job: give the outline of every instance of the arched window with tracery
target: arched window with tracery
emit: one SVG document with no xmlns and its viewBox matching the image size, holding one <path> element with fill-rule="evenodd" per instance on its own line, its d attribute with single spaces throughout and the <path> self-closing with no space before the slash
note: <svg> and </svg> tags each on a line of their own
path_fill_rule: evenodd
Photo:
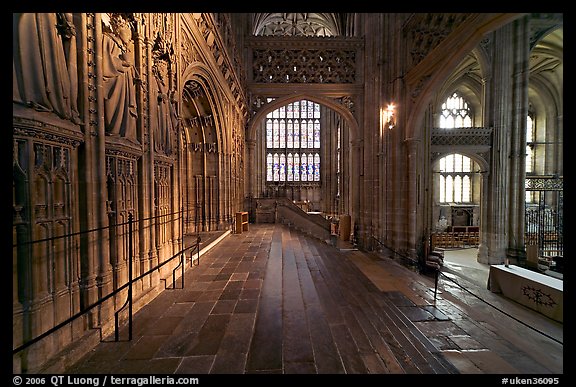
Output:
<svg viewBox="0 0 576 387">
<path fill-rule="evenodd" d="M 459 154 L 451 154 L 444 157 L 439 160 L 439 171 L 440 175 L 439 184 L 439 203 L 471 203 L 473 198 L 472 187 L 473 161 L 469 157 Z"/>
<path fill-rule="evenodd" d="M 447 98 L 445 102 L 442 104 L 439 127 L 449 129 L 456 128 L 473 127 L 472 118 L 472 112 L 469 104 L 455 91 L 451 96 Z"/>
<path fill-rule="evenodd" d="M 266 182 L 320 182 L 320 105 L 312 101 L 302 100 L 287 104 L 267 114 L 266 121 Z"/>
</svg>

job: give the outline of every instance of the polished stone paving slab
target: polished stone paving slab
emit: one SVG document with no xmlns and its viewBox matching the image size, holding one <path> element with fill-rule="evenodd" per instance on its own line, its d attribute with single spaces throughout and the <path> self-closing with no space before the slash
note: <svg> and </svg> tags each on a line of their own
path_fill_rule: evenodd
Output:
<svg viewBox="0 0 576 387">
<path fill-rule="evenodd" d="M 449 281 L 441 281 L 441 291 L 434 300 L 433 278 L 419 274 L 383 256 L 335 248 L 278 224 L 253 224 L 248 232 L 229 235 L 201 257 L 200 264 L 185 271 L 185 289 L 167 289 L 134 315 L 133 341 L 115 342 L 107 337 L 89 353 L 68 369 L 65 373 L 260 374 L 344 374 L 387 374 L 528 373 L 563 373 L 562 345 L 503 317 Z M 492 301 L 541 327 L 549 327 L 555 335 L 559 327 L 501 299 Z M 488 298 L 497 296 L 461 279 L 460 283 Z M 128 336 L 124 327 L 120 337 Z"/>
</svg>

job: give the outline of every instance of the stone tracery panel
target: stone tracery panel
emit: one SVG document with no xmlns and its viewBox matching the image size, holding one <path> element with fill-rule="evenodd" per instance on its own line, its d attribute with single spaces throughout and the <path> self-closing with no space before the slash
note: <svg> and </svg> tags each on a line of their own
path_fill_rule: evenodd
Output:
<svg viewBox="0 0 576 387">
<path fill-rule="evenodd" d="M 462 129 L 458 128 L 454 129 L 436 128 L 432 129 L 432 145 L 446 145 L 455 146 L 462 145 L 485 146 L 491 146 L 491 140 L 492 130 L 489 128 L 478 127 L 474 128 L 466 128 Z"/>
<path fill-rule="evenodd" d="M 563 177 L 528 177 L 526 180 L 526 190 L 548 190 L 553 191 L 551 190 L 563 191 Z"/>
<path fill-rule="evenodd" d="M 168 215 L 173 212 L 172 207 L 172 166 L 161 162 L 155 162 L 154 167 L 154 189 L 155 191 L 154 216 L 157 217 L 154 222 L 156 229 L 156 246 L 159 248 L 171 240 L 172 236 L 172 218 Z"/>
<path fill-rule="evenodd" d="M 137 168 L 135 159 L 128 155 L 114 154 L 118 152 L 109 151 L 106 157 L 106 169 L 107 199 L 106 206 L 108 215 L 110 230 L 110 262 L 115 273 L 115 287 L 123 285 L 128 278 L 126 268 L 128 256 L 128 238 L 130 237 L 128 227 L 129 214 L 133 214 L 133 219 L 138 219 L 138 212 Z M 133 238 L 133 243 L 137 243 L 133 247 L 133 251 L 138 251 L 137 238 Z"/>
<path fill-rule="evenodd" d="M 279 49 L 265 48 L 253 50 L 253 60 L 252 73 L 254 82 L 271 83 L 356 83 L 356 50 L 336 49 Z"/>
</svg>

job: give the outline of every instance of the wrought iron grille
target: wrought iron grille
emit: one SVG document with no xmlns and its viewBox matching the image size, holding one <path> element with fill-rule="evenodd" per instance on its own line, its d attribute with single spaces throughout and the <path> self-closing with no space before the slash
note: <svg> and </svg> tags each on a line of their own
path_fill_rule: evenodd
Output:
<svg viewBox="0 0 576 387">
<path fill-rule="evenodd" d="M 526 191 L 533 193 L 534 202 L 526 202 L 525 209 L 525 241 L 526 245 L 538 245 L 538 256 L 563 256 L 563 178 L 553 177 L 526 178 Z"/>
</svg>

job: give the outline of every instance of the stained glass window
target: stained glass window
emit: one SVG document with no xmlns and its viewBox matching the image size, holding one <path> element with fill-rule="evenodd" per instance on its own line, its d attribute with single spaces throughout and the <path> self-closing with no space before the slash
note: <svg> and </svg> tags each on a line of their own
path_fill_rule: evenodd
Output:
<svg viewBox="0 0 576 387">
<path fill-rule="evenodd" d="M 320 122 L 317 118 L 314 122 L 314 134 L 313 132 L 314 138 L 314 148 L 320 148 Z"/>
<path fill-rule="evenodd" d="M 299 174 L 300 168 L 300 158 L 299 154 L 294 154 L 294 181 L 300 181 L 300 172 Z"/>
<path fill-rule="evenodd" d="M 286 135 L 285 120 L 281 118 L 280 123 L 279 138 L 280 148 L 284 148 L 286 145 Z"/>
<path fill-rule="evenodd" d="M 279 177 L 280 181 L 285 181 L 286 177 L 286 156 L 285 154 L 281 154 L 280 157 L 280 162 Z"/>
<path fill-rule="evenodd" d="M 313 169 L 314 165 L 314 158 L 313 154 L 309 154 L 308 157 L 307 172 L 306 170 L 308 181 L 313 181 L 314 179 L 314 173 Z"/>
<path fill-rule="evenodd" d="M 294 148 L 299 148 L 300 146 L 300 125 L 299 121 L 295 121 L 294 123 L 294 127 L 293 131 L 294 135 Z"/>
<path fill-rule="evenodd" d="M 293 153 L 289 153 L 287 157 L 287 164 L 288 168 L 287 175 L 287 181 L 293 181 L 294 179 L 294 158 L 292 154 Z"/>
<path fill-rule="evenodd" d="M 273 179 L 273 159 L 272 154 L 269 153 L 267 156 L 267 181 L 272 181 Z"/>
<path fill-rule="evenodd" d="M 274 154 L 273 159 L 273 180 L 275 181 L 279 181 L 279 158 L 278 154 Z"/>
<path fill-rule="evenodd" d="M 312 101 L 300 100 L 286 105 L 268 113 L 266 121 L 266 146 L 267 150 L 266 167 L 266 180 L 282 182 L 320 182 L 320 153 L 316 153 L 320 149 L 321 138 L 320 105 Z M 308 153 L 300 153 L 305 149 Z M 315 153 L 309 153 L 313 148 Z"/>
<path fill-rule="evenodd" d="M 444 203 L 454 202 L 455 203 L 469 203 L 472 198 L 472 175 L 473 171 L 472 164 L 472 159 L 466 156 L 459 154 L 450 154 L 439 160 L 439 170 L 440 174 L 439 183 L 439 202 Z"/>
<path fill-rule="evenodd" d="M 301 181 L 307 181 L 307 173 L 306 175 L 307 169 L 307 156 L 306 154 L 302 154 L 301 156 L 300 173 Z"/>
<path fill-rule="evenodd" d="M 274 118 L 273 123 L 273 146 L 274 148 L 278 148 L 280 147 L 279 124 L 278 120 Z"/>
<path fill-rule="evenodd" d="M 301 147 L 303 148 L 307 148 L 308 141 L 307 130 L 307 122 L 306 120 L 302 120 L 300 124 L 300 135 Z"/>
<path fill-rule="evenodd" d="M 272 148 L 273 146 L 273 131 L 271 119 L 267 119 L 266 132 L 266 143 L 268 148 Z"/>
<path fill-rule="evenodd" d="M 293 148 L 294 146 L 294 135 L 293 122 L 290 118 L 287 123 L 287 139 L 286 144 L 288 148 Z"/>
</svg>

